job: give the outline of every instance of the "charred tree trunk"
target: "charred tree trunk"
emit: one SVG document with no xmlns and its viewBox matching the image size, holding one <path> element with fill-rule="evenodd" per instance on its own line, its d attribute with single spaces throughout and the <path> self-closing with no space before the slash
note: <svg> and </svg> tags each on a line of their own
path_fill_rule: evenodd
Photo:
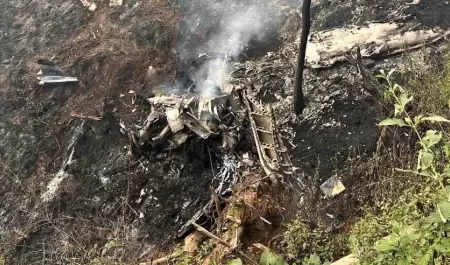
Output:
<svg viewBox="0 0 450 265">
<path fill-rule="evenodd" d="M 300 45 L 298 54 L 297 59 L 297 66 L 295 78 L 294 97 L 294 110 L 296 114 L 301 114 L 306 105 L 305 99 L 303 93 L 302 87 L 303 81 L 303 74 L 305 62 L 306 50 L 307 42 L 311 24 L 310 17 L 310 12 L 311 0 L 304 0 L 302 8 L 302 29 L 300 37 Z"/>
</svg>

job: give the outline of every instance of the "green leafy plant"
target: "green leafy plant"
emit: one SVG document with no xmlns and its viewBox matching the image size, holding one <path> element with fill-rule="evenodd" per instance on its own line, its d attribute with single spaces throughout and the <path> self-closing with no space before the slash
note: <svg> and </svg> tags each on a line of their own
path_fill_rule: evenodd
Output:
<svg viewBox="0 0 450 265">
<path fill-rule="evenodd" d="M 448 223 L 450 219 L 450 187 L 445 185 L 450 176 L 450 148 L 448 143 L 443 143 L 443 130 L 428 130 L 423 134 L 421 128 L 425 123 L 450 123 L 448 119 L 441 116 L 433 115 L 429 116 L 419 115 L 411 117 L 406 110 L 407 105 L 413 101 L 413 97 L 401 86 L 392 82 L 393 70 L 388 73 L 382 72 L 378 77 L 386 80 L 388 85 L 384 95 L 394 106 L 394 117 L 381 121 L 379 126 L 397 126 L 410 128 L 417 137 L 419 146 L 416 167 L 412 170 L 396 169 L 400 171 L 426 177 L 437 183 L 440 188 L 437 192 L 434 214 L 421 218 L 409 218 L 405 212 L 389 222 L 390 234 L 374 243 L 374 249 L 377 254 L 373 263 L 378 264 L 419 264 L 426 265 L 433 261 L 436 264 L 445 264 L 447 256 L 450 252 L 450 239 L 447 235 L 450 231 L 450 227 Z"/>
<path fill-rule="evenodd" d="M 262 265 L 288 265 L 282 257 L 274 253 L 269 249 L 266 249 L 262 254 L 260 258 L 259 264 Z"/>
<path fill-rule="evenodd" d="M 288 264 L 284 259 L 284 258 L 267 248 L 262 254 L 259 261 L 259 265 L 288 265 Z M 313 254 L 307 258 L 304 258 L 302 262 L 300 263 L 303 265 L 329 265 L 332 263 L 328 262 L 322 263 L 320 258 L 317 254 Z M 243 264 L 241 259 L 240 258 L 236 258 L 236 259 L 231 260 L 226 264 L 229 265 L 241 265 Z"/>
</svg>

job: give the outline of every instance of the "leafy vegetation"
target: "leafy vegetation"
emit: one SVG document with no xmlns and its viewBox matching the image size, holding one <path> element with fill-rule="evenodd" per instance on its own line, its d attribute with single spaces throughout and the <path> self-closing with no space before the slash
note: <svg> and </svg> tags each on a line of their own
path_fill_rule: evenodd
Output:
<svg viewBox="0 0 450 265">
<path fill-rule="evenodd" d="M 288 265 L 288 264 L 284 259 L 283 257 L 274 253 L 274 252 L 267 248 L 262 254 L 259 261 L 259 265 Z M 303 260 L 301 264 L 304 265 L 327 265 L 331 263 L 327 262 L 322 264 L 319 256 L 314 254 L 309 257 L 304 259 Z M 230 261 L 227 265 L 241 265 L 243 264 L 241 259 L 237 258 Z"/>
<path fill-rule="evenodd" d="M 329 257 L 323 246 L 332 249 L 345 245 L 360 258 L 361 264 L 448 264 L 450 251 L 450 138 L 446 130 L 450 121 L 445 117 L 449 113 L 450 85 L 450 70 L 449 66 L 439 75 L 433 74 L 405 82 L 413 87 L 408 90 L 393 81 L 394 71 L 381 73 L 378 77 L 388 85 L 384 94 L 386 101 L 393 106 L 393 116 L 380 122 L 380 127 L 387 127 L 389 132 L 396 133 L 396 141 L 404 144 L 411 156 L 400 159 L 391 152 L 382 150 L 369 162 L 376 164 L 395 165 L 391 172 L 387 170 L 376 173 L 386 175 L 378 178 L 391 182 L 387 196 L 380 194 L 371 203 L 367 202 L 364 216 L 358 220 L 347 230 L 340 234 L 340 240 L 325 238 L 321 244 L 317 237 L 324 231 L 312 231 L 298 218 L 289 224 L 285 234 L 286 250 L 289 254 L 301 257 L 307 253 L 318 253 L 321 258 Z M 429 113 L 434 113 L 440 115 L 424 115 Z M 307 264 L 302 259 L 302 264 Z"/>
<path fill-rule="evenodd" d="M 400 172 L 410 173 L 414 175 L 428 178 L 434 185 L 424 186 L 425 196 L 417 196 L 411 201 L 400 200 L 404 203 L 394 207 L 386 214 L 389 218 L 366 217 L 356 225 L 356 232 L 359 228 L 360 233 L 355 233 L 352 238 L 353 250 L 359 254 L 362 259 L 362 264 L 428 264 L 432 261 L 436 264 L 445 264 L 450 252 L 450 238 L 447 234 L 450 228 L 448 221 L 450 217 L 450 186 L 445 186 L 450 175 L 450 147 L 449 142 L 444 140 L 445 130 L 427 130 L 423 134 L 421 128 L 429 123 L 450 123 L 447 119 L 441 116 L 433 115 L 429 116 L 419 115 L 411 117 L 405 109 L 409 103 L 413 101 L 413 97 L 400 85 L 391 82 L 392 71 L 387 74 L 383 72 L 379 77 L 387 81 L 388 87 L 385 93 L 385 98 L 394 104 L 394 117 L 381 121 L 379 126 L 393 126 L 408 127 L 418 139 L 419 149 L 417 153 L 417 163 L 413 170 L 396 169 Z M 365 235 L 365 244 L 361 244 L 359 237 Z M 381 237 L 373 243 L 369 240 L 377 237 Z"/>
</svg>

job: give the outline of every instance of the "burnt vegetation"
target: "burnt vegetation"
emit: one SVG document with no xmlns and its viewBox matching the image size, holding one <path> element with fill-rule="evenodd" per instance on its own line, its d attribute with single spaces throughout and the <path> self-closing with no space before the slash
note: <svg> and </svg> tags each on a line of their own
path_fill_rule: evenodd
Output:
<svg viewBox="0 0 450 265">
<path fill-rule="evenodd" d="M 440 1 L 339 1 L 314 1 L 311 5 L 311 28 L 304 62 L 298 61 L 305 70 L 298 71 L 297 54 L 308 32 L 299 0 L 240 1 L 155 1 L 5 0 L 0 9 L 0 206 L 0 264 L 242 264 L 325 264 L 345 257 L 358 259 L 363 264 L 448 264 L 448 222 L 450 218 L 448 198 L 449 138 L 447 133 L 450 95 L 447 38 L 449 26 L 445 18 L 450 6 Z M 44 67 L 59 67 L 78 82 L 39 83 L 38 73 Z M 345 189 L 327 191 L 322 184 L 330 180 L 344 185 Z M 378 37 L 365 42 L 366 32 Z M 398 37 L 411 36 L 399 45 Z M 352 47 L 340 48 L 341 40 Z"/>
</svg>

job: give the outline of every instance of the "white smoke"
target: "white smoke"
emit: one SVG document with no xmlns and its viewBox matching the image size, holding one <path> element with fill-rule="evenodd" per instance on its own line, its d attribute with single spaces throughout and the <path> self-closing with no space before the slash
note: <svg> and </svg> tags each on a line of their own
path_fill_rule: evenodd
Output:
<svg viewBox="0 0 450 265">
<path fill-rule="evenodd" d="M 276 21 L 275 17 L 268 19 L 269 11 L 266 6 L 259 6 L 254 4 L 250 5 L 239 6 L 237 11 L 230 15 L 222 17 L 221 22 L 217 30 L 218 34 L 214 35 L 208 42 L 211 52 L 215 55 L 219 55 L 219 58 L 215 58 L 205 63 L 200 71 L 206 75 L 203 80 L 199 80 L 197 85 L 201 97 L 210 98 L 217 95 L 217 88 L 223 87 L 227 80 L 227 66 L 231 59 L 239 56 L 251 40 L 262 40 L 265 36 L 266 30 L 270 25 Z M 231 8 L 224 6 L 220 8 Z"/>
</svg>

